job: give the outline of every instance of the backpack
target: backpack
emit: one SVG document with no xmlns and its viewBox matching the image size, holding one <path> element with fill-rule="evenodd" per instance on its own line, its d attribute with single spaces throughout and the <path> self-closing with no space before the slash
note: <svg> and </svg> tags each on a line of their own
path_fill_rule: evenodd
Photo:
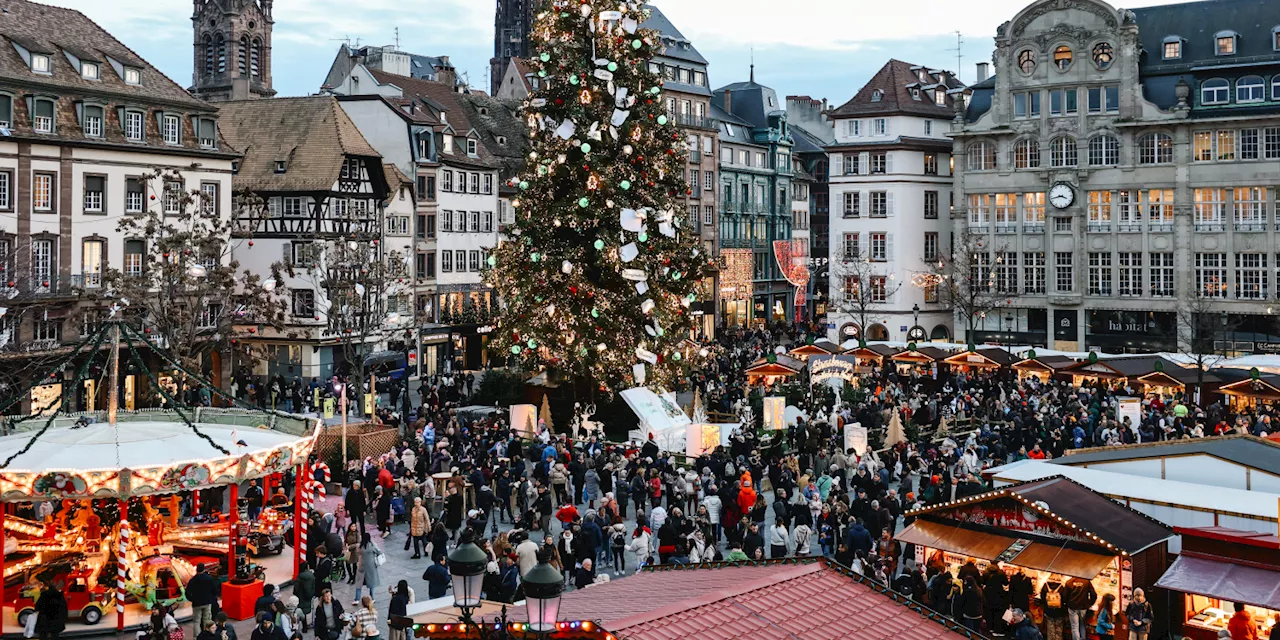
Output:
<svg viewBox="0 0 1280 640">
<path fill-rule="evenodd" d="M 1061 584 L 1057 588 L 1050 588 L 1046 587 L 1046 592 L 1045 603 L 1047 608 L 1062 608 L 1062 598 L 1060 592 Z"/>
</svg>

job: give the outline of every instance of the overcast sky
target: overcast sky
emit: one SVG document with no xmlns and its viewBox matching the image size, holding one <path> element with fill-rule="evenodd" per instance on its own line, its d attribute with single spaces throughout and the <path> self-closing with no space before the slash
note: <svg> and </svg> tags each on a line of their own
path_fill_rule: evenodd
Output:
<svg viewBox="0 0 1280 640">
<path fill-rule="evenodd" d="M 775 88 L 782 95 L 806 95 L 842 104 L 890 58 L 956 71 L 957 30 L 963 35 L 961 80 L 973 82 L 975 63 L 991 58 L 995 29 L 1028 3 L 1024 0 L 702 0 L 652 0 L 710 61 L 709 78 L 714 88 L 747 78 L 753 47 L 757 81 Z M 343 39 L 378 45 L 394 43 L 397 27 L 402 49 L 425 55 L 447 55 L 475 86 L 488 90 L 488 61 L 493 51 L 494 0 L 275 0 L 274 85 L 280 95 L 303 95 L 317 91 Z M 79 9 L 184 87 L 191 85 L 192 59 L 191 3 L 181 0 L 44 0 L 52 4 Z M 1128 7 L 1162 4 L 1169 0 L 1132 0 L 1123 4 Z"/>
</svg>

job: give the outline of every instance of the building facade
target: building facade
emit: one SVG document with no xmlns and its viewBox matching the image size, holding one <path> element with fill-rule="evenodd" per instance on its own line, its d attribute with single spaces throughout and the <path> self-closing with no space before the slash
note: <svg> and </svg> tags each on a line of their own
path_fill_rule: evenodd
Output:
<svg viewBox="0 0 1280 640">
<path fill-rule="evenodd" d="M 271 74 L 272 0 L 194 0 L 193 29 L 195 39 L 193 45 L 193 83 L 191 91 L 195 96 L 208 101 L 245 100 L 275 96 Z"/>
<path fill-rule="evenodd" d="M 807 96 L 787 96 L 788 117 L 794 142 L 793 159 L 796 175 L 809 178 L 807 184 L 792 187 L 795 198 L 793 209 L 806 199 L 808 203 L 807 227 L 809 234 L 808 262 L 809 280 L 807 296 L 807 318 L 815 322 L 825 323 L 828 301 L 830 228 L 829 223 L 830 204 L 828 178 L 828 157 L 824 147 L 835 142 L 834 129 L 828 115 L 827 100 L 818 101 Z"/>
<path fill-rule="evenodd" d="M 951 73 L 891 59 L 853 98 L 830 113 L 836 141 L 825 148 L 830 156 L 830 261 L 828 335 L 836 343 L 862 336 L 869 340 L 921 341 L 950 339 L 952 332 L 951 312 L 941 301 L 937 287 L 923 286 L 922 275 L 936 272 L 934 264 L 948 253 L 951 225 L 947 211 L 951 196 L 949 123 L 954 115 L 954 98 L 965 89 Z"/>
<path fill-rule="evenodd" d="M 732 84 L 715 91 L 712 100 L 712 116 L 719 124 L 720 245 L 725 267 L 720 280 L 720 299 L 721 325 L 743 326 L 794 321 L 795 287 L 788 281 L 775 254 L 775 241 L 792 241 L 792 139 L 785 110 L 773 89 L 755 83 L 753 72 L 750 81 Z"/>
<path fill-rule="evenodd" d="M 1022 342 L 1071 351 L 1094 349 L 1108 352 L 1197 350 L 1232 354 L 1280 352 L 1280 330 L 1271 312 L 1277 294 L 1276 175 L 1280 174 L 1280 4 L 1250 0 L 1187 3 L 1125 11 L 1096 0 L 1042 0 L 1029 5 L 996 31 L 995 77 L 975 85 L 972 99 L 954 126 L 958 231 L 984 238 L 997 274 L 992 281 L 1009 294 L 1008 309 L 989 316 L 973 340 Z"/>
<path fill-rule="evenodd" d="M 0 382 L 0 398 L 35 381 L 23 375 L 33 360 L 67 352 L 106 315 L 101 294 L 107 272 L 142 269 L 146 243 L 117 231 L 119 218 L 163 206 L 172 201 L 162 195 L 199 190 L 210 195 L 218 215 L 230 217 L 234 153 L 217 134 L 219 113 L 213 106 L 196 99 L 80 12 L 16 0 L 5 6 L 7 26 L 0 55 L 0 242 Z M 166 170 L 180 170 L 184 184 L 143 179 Z M 51 381 L 42 391 L 58 397 L 62 381 Z M 23 398 L 22 411 L 32 410 L 32 398 Z"/>
</svg>

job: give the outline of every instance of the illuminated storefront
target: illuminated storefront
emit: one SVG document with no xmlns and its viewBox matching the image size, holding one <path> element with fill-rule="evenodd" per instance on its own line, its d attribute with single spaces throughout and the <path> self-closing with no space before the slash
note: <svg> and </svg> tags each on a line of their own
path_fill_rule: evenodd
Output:
<svg viewBox="0 0 1280 640">
<path fill-rule="evenodd" d="M 1273 534 L 1213 527 L 1201 528 L 1178 528 L 1174 531 L 1182 536 L 1182 551 L 1172 565 L 1155 584 L 1171 591 L 1173 598 L 1171 631 L 1191 640 L 1216 640 L 1227 627 L 1238 602 L 1249 613 L 1256 628 L 1257 639 L 1275 637 L 1274 628 L 1280 620 L 1280 539 Z"/>
</svg>

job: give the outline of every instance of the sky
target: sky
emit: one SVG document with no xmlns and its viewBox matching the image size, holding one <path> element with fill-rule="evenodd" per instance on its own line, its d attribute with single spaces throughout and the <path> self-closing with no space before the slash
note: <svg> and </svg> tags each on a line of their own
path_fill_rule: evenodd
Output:
<svg viewBox="0 0 1280 640">
<path fill-rule="evenodd" d="M 991 59 L 995 30 L 1027 4 L 1026 0 L 743 0 L 652 0 L 709 61 L 709 80 L 714 88 L 747 79 L 754 59 L 756 80 L 775 89 L 781 95 L 806 95 L 840 104 L 847 100 L 890 58 L 958 72 L 963 82 L 975 81 L 975 63 Z M 474 86 L 488 90 L 488 62 L 493 52 L 494 0 L 276 0 L 274 7 L 273 64 L 274 86 L 280 96 L 316 93 L 342 42 L 381 45 L 396 43 L 397 29 L 402 50 L 425 55 L 446 55 Z M 192 50 L 191 3 L 181 0 L 42 0 L 47 3 L 81 10 L 185 88 L 192 83 Z M 1127 0 L 1126 7 L 1160 4 L 1171 0 Z M 957 30 L 961 34 L 960 59 L 957 63 Z"/>
</svg>

